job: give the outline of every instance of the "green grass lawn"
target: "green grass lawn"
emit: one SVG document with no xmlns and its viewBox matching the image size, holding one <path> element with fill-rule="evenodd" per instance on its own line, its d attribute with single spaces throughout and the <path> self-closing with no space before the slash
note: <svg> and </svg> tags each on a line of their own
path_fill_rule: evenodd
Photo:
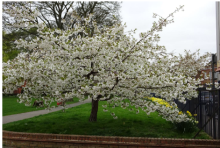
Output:
<svg viewBox="0 0 220 148">
<path fill-rule="evenodd" d="M 37 108 L 36 110 L 36 107 L 30 106 L 25 106 L 22 102 L 21 104 L 17 102 L 18 97 L 16 96 L 3 96 L 3 107 L 2 105 L 3 109 L 3 116 L 5 116 L 9 115 L 22 113 L 34 111 L 41 110 L 45 109 L 43 108 Z M 77 98 L 73 98 L 74 101 L 66 102 L 66 104 L 70 104 L 78 102 L 80 100 Z M 53 102 L 51 106 L 57 106 L 57 103 L 55 102 Z M 32 106 L 33 104 L 36 99 L 32 99 Z"/>
<path fill-rule="evenodd" d="M 105 103 L 104 101 L 100 101 L 99 106 L 98 117 L 97 122 L 88 122 L 91 110 L 91 103 L 84 104 L 82 105 L 67 109 L 65 113 L 59 111 L 23 120 L 6 124 L 3 125 L 3 130 L 22 132 L 37 133 L 67 134 L 86 135 L 114 136 L 140 137 L 145 137 L 168 138 L 192 138 L 196 133 L 196 131 L 191 133 L 183 133 L 177 130 L 172 123 L 167 121 L 159 116 L 158 116 L 157 112 L 151 113 L 149 116 L 145 113 L 141 109 L 139 115 L 134 112 L 130 112 L 126 109 L 122 109 L 121 107 L 117 107 L 113 109 L 118 119 L 113 119 L 109 111 L 104 113 L 101 105 Z M 210 139 L 208 135 L 204 132 L 201 132 L 197 138 L 200 139 Z"/>
</svg>

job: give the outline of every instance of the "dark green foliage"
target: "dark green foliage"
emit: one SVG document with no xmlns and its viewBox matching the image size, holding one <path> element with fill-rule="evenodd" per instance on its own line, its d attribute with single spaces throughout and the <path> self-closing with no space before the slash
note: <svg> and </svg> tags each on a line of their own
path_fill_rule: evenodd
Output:
<svg viewBox="0 0 220 148">
<path fill-rule="evenodd" d="M 181 133 L 186 133 L 195 132 L 197 129 L 196 125 L 191 122 L 179 122 L 181 123 L 176 123 L 174 124 L 178 131 L 183 132 Z"/>
<path fill-rule="evenodd" d="M 3 40 L 2 44 L 3 50 L 2 55 L 3 53 L 3 62 L 8 62 L 6 61 L 11 60 L 13 59 L 21 52 L 27 52 L 27 50 L 25 49 L 18 49 L 16 48 L 16 44 L 14 42 L 17 40 L 21 39 L 30 40 L 31 38 L 35 38 L 35 35 L 37 35 L 37 29 L 35 28 L 31 28 L 30 30 L 26 30 L 14 31 L 10 33 L 6 34 L 8 33 L 3 32 L 3 36 L 2 40 Z"/>
</svg>

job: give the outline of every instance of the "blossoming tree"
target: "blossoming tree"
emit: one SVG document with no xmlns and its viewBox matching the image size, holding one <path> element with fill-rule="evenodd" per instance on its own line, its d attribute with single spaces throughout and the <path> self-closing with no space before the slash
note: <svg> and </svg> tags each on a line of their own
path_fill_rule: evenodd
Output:
<svg viewBox="0 0 220 148">
<path fill-rule="evenodd" d="M 39 34 L 32 41 L 20 40 L 16 41 L 18 47 L 22 47 L 32 51 L 28 53 L 22 53 L 12 61 L 3 64 L 3 70 L 4 82 L 3 80 L 4 93 L 9 93 L 26 82 L 23 93 L 18 95 L 20 103 L 25 103 L 25 105 L 31 105 L 30 103 L 32 98 L 37 98 L 44 101 L 47 109 L 53 108 L 49 105 L 54 101 L 64 100 L 75 96 L 79 98 L 83 101 L 85 97 L 92 98 L 92 109 L 89 121 L 97 121 L 98 102 L 101 100 L 106 100 L 106 105 L 103 105 L 104 111 L 108 111 L 107 108 L 108 104 L 112 104 L 114 108 L 117 104 L 124 108 L 131 106 L 135 106 L 137 114 L 141 108 L 148 114 L 152 112 L 156 111 L 166 120 L 174 122 L 191 121 L 185 114 L 178 114 L 179 112 L 174 101 L 175 98 L 184 103 L 186 98 L 190 99 L 197 96 L 196 89 L 201 80 L 193 78 L 199 69 L 203 68 L 208 60 L 209 54 L 200 56 L 199 51 L 192 53 L 186 51 L 186 55 L 175 56 L 171 53 L 167 53 L 165 47 L 157 44 L 160 38 L 156 32 L 162 31 L 162 28 L 168 24 L 173 22 L 172 15 L 183 8 L 182 5 L 166 18 L 160 16 L 156 14 L 152 15 L 159 18 L 158 22 L 154 22 L 152 28 L 148 31 L 140 34 L 140 40 L 138 41 L 131 35 L 124 32 L 125 25 L 118 23 L 109 28 L 104 27 L 99 28 L 93 20 L 92 15 L 84 19 L 80 18 L 73 12 L 71 21 L 76 21 L 78 22 L 73 29 L 60 30 L 47 28 L 45 24 L 36 19 L 39 11 L 25 8 L 21 9 L 16 8 L 6 11 L 16 18 L 15 27 L 26 29 L 36 27 Z M 170 104 L 169 108 L 160 103 L 151 101 L 145 98 L 150 97 L 153 92 L 158 96 L 162 96 Z M 114 112 L 110 112 L 114 119 L 118 118 Z M 124 100 L 129 99 L 129 103 Z M 131 34 L 135 31 L 130 31 Z"/>
</svg>

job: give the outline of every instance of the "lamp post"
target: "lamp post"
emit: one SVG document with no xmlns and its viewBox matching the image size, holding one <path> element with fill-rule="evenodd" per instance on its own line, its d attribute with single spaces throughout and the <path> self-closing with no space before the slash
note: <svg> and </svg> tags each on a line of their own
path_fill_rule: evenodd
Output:
<svg viewBox="0 0 220 148">
<path fill-rule="evenodd" d="M 220 70 L 220 2 L 216 2 L 216 36 L 217 52 L 217 70 L 215 71 L 219 72 Z M 220 140 L 220 120 L 219 122 L 220 118 L 220 111 L 219 109 L 215 112 L 217 113 L 218 111 L 218 125 L 217 123 L 218 129 L 218 137 Z M 220 101 L 219 97 L 220 95 L 220 91 L 218 91 L 218 98 L 215 98 L 215 95 L 214 98 L 215 99 L 217 99 L 218 103 L 218 109 L 220 106 Z M 220 76 L 218 73 L 218 75 L 217 79 L 219 84 L 220 81 Z M 213 100 L 213 101 L 215 105 L 215 100 Z M 213 136 L 216 136 L 216 133 L 214 133 L 215 135 Z M 212 123 L 215 123 L 215 119 L 214 122 Z M 215 126 L 214 124 L 213 126 Z"/>
<path fill-rule="evenodd" d="M 216 2 L 216 43 L 217 47 L 216 45 L 217 49 L 216 47 L 217 51 L 217 70 L 215 70 L 219 72 L 220 70 L 220 2 Z M 218 73 L 218 83 L 220 80 L 220 76 Z"/>
</svg>

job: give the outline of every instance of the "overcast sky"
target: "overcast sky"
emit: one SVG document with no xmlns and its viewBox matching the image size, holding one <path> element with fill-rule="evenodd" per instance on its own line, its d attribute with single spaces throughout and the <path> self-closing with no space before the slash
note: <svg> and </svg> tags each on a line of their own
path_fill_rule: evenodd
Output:
<svg viewBox="0 0 220 148">
<path fill-rule="evenodd" d="M 168 52 L 174 51 L 175 54 L 183 53 L 185 48 L 187 50 L 196 51 L 198 48 L 202 54 L 206 52 L 216 53 L 216 10 L 215 1 L 169 1 L 123 1 L 121 10 L 121 14 L 123 23 L 126 22 L 127 26 L 126 31 L 137 28 L 136 38 L 139 38 L 139 33 L 148 31 L 151 27 L 153 22 L 158 20 L 158 17 L 153 19 L 153 13 L 156 13 L 163 17 L 167 17 L 171 13 L 180 5 L 184 5 L 184 11 L 180 11 L 174 14 L 174 23 L 167 25 L 160 34 L 161 39 L 159 44 L 165 46 Z"/>
</svg>

